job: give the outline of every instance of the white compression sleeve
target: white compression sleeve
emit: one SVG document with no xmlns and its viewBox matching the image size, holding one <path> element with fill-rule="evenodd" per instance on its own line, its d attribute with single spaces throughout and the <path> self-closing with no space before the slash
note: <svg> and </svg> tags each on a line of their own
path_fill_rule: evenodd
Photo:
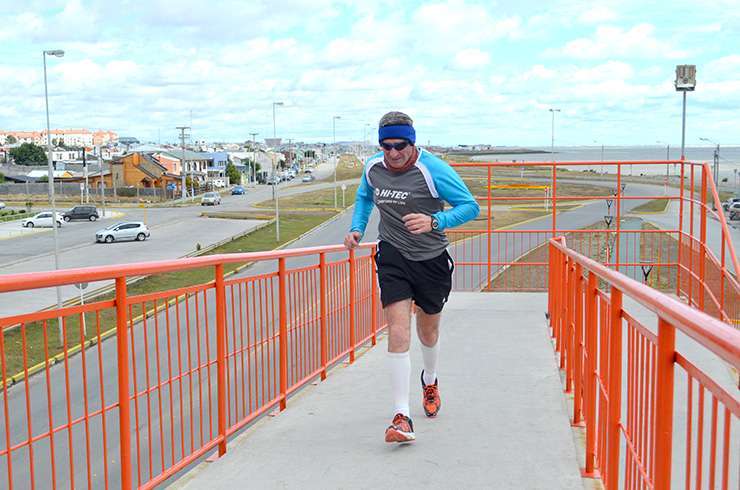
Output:
<svg viewBox="0 0 740 490">
<path fill-rule="evenodd" d="M 426 385 L 434 384 L 437 377 L 437 368 L 440 346 L 440 339 L 438 335 L 436 345 L 429 347 L 420 342 L 423 359 L 424 369 L 423 380 Z"/>
<path fill-rule="evenodd" d="M 408 351 L 401 353 L 388 352 L 391 377 L 391 384 L 394 406 L 394 414 L 401 413 L 406 416 L 410 416 L 409 411 L 410 368 L 410 356 Z"/>
</svg>

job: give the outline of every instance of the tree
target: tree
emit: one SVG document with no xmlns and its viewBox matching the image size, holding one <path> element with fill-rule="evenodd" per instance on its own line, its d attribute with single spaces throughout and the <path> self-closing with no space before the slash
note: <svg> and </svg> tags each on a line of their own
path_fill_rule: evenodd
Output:
<svg viewBox="0 0 740 490">
<path fill-rule="evenodd" d="M 19 147 L 11 149 L 9 153 L 17 165 L 39 165 L 47 162 L 47 156 L 43 148 L 32 143 L 22 143 Z"/>
<path fill-rule="evenodd" d="M 5 181 L 5 177 L 3 173 L 0 173 L 0 183 L 3 183 Z"/>
<path fill-rule="evenodd" d="M 229 162 L 226 167 L 226 174 L 232 184 L 241 184 L 241 174 L 231 162 Z"/>
<path fill-rule="evenodd" d="M 8 135 L 6 138 L 5 143 L 8 144 L 13 144 L 17 143 L 17 141 L 16 137 L 12 135 Z"/>
</svg>

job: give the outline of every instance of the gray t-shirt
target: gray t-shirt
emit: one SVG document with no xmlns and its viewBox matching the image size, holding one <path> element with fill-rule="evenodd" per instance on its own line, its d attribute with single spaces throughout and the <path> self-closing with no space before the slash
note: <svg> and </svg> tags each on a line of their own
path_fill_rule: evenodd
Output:
<svg viewBox="0 0 740 490">
<path fill-rule="evenodd" d="M 382 152 L 370 157 L 365 164 L 365 171 L 357 191 L 354 214 L 350 230 L 364 233 L 372 208 L 377 205 L 380 215 L 379 238 L 394 246 L 407 259 L 417 261 L 432 259 L 440 255 L 448 245 L 448 240 L 444 232 L 446 228 L 458 226 L 476 217 L 480 209 L 474 198 L 457 173 L 443 160 L 423 149 L 419 149 L 419 155 L 413 166 L 403 173 L 393 172 L 385 166 Z M 409 213 L 417 213 L 433 216 L 439 222 L 439 229 L 420 234 L 413 234 L 408 231 L 402 218 Z M 444 202 L 448 203 L 453 207 L 444 211 Z"/>
<path fill-rule="evenodd" d="M 427 260 L 438 256 L 445 250 L 449 243 L 444 231 L 436 230 L 420 234 L 412 234 L 405 226 L 403 216 L 413 213 L 432 215 L 444 209 L 443 201 L 433 196 L 421 169 L 416 165 L 401 174 L 388 170 L 382 162 L 373 163 L 367 170 L 367 180 L 374 189 L 373 200 L 380 213 L 379 239 L 390 243 L 405 257 L 410 260 Z"/>
</svg>

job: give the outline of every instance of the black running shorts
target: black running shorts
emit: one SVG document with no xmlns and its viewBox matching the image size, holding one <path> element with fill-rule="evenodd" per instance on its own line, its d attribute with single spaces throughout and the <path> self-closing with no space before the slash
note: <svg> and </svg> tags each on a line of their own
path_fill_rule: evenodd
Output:
<svg viewBox="0 0 740 490">
<path fill-rule="evenodd" d="M 419 261 L 408 260 L 393 246 L 388 242 L 380 241 L 375 258 L 383 308 L 400 300 L 411 299 L 427 314 L 435 314 L 441 312 L 451 290 L 454 264 L 450 256 L 446 250 L 438 256 L 429 260 Z"/>
</svg>

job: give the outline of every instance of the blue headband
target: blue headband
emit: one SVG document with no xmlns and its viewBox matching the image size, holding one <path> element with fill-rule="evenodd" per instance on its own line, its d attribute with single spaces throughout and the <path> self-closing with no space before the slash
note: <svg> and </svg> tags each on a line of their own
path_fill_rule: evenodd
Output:
<svg viewBox="0 0 740 490">
<path fill-rule="evenodd" d="M 405 139 L 414 145 L 416 137 L 413 126 L 405 125 L 390 125 L 379 128 L 379 143 L 387 139 Z"/>
</svg>

